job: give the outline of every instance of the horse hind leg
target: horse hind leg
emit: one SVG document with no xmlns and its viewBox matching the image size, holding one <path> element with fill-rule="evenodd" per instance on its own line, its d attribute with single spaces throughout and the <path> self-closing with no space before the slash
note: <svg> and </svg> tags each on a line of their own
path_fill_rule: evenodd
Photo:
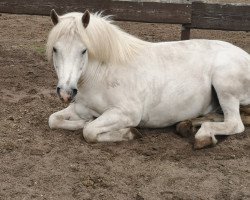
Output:
<svg viewBox="0 0 250 200">
<path fill-rule="evenodd" d="M 177 133 L 183 137 L 187 137 L 186 138 L 194 135 L 204 122 L 222 122 L 224 118 L 222 114 L 216 113 L 209 113 L 205 115 L 204 116 L 187 120 L 180 122 L 176 125 L 176 129 Z"/>
<path fill-rule="evenodd" d="M 220 73 L 215 72 L 212 82 L 216 91 L 219 101 L 221 107 L 224 114 L 224 122 L 207 122 L 203 123 L 198 131 L 195 136 L 195 146 L 194 144 L 195 149 L 199 149 L 209 145 L 218 143 L 215 137 L 217 135 L 230 135 L 243 132 L 245 128 L 242 121 L 240 113 L 240 101 L 239 96 L 242 95 L 238 92 L 242 90 L 242 89 L 240 84 L 236 84 L 232 85 L 232 81 L 233 82 L 237 83 L 239 78 L 236 76 L 234 76 L 235 73 L 228 71 L 222 70 L 218 72 Z M 228 76 L 232 78 L 234 80 L 228 80 Z"/>
<path fill-rule="evenodd" d="M 233 96 L 226 95 L 225 97 L 220 97 L 220 103 L 221 103 L 224 115 L 224 121 L 222 122 L 204 122 L 198 132 L 196 133 L 195 138 L 195 143 L 194 147 L 195 149 L 199 149 L 212 144 L 216 144 L 217 142 L 216 138 L 214 137 L 217 135 L 231 135 L 236 133 L 240 133 L 244 131 L 244 126 L 242 122 L 239 110 L 239 100 Z"/>
<path fill-rule="evenodd" d="M 181 136 L 186 138 L 194 135 L 204 122 L 223 122 L 224 118 L 223 114 L 215 113 L 209 113 L 205 115 L 204 116 L 187 120 L 179 122 L 176 126 L 176 132 Z M 248 108 L 244 107 L 240 109 L 241 117 L 242 121 L 245 126 L 250 126 L 250 107 Z"/>
</svg>

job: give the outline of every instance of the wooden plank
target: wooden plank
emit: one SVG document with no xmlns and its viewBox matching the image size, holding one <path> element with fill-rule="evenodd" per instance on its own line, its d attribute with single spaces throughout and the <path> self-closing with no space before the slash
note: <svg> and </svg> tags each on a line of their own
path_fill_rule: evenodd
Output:
<svg viewBox="0 0 250 200">
<path fill-rule="evenodd" d="M 192 17 L 190 28 L 205 29 L 221 30 L 238 31 L 250 31 L 250 4 L 209 4 L 198 2 L 194 2 L 192 5 L 192 12 L 191 19 Z"/>
<path fill-rule="evenodd" d="M 142 22 L 161 23 L 176 23 L 174 24 L 190 23 L 191 19 L 191 5 L 187 4 L 176 4 L 168 3 L 146 2 L 142 3 L 138 2 L 132 2 L 121 1 L 117 2 L 112 2 L 110 7 L 111 13 L 117 15 L 117 20 L 122 20 L 126 19 L 126 21 L 138 21 Z"/>
<path fill-rule="evenodd" d="M 64 0 L 59 1 L 57 0 L 22 0 L 20 3 L 20 0 L 0 0 L 0 12 L 3 13 L 21 14 L 40 15 L 49 15 L 51 9 L 54 8 L 58 13 L 63 14 L 69 12 L 75 11 L 79 11 L 83 12 L 88 9 L 93 12 L 104 10 L 104 14 L 109 14 L 114 15 L 114 20 L 127 21 L 134 21 L 154 23 L 173 23 L 175 24 L 190 23 L 191 19 L 191 4 L 174 4 L 170 3 L 148 2 L 137 2 L 123 1 L 101 0 L 70 0 L 72 1 Z"/>
</svg>

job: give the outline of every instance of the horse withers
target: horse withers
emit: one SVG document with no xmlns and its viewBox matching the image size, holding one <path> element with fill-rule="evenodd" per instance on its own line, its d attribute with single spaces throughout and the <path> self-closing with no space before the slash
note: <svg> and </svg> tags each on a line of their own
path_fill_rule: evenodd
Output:
<svg viewBox="0 0 250 200">
<path fill-rule="evenodd" d="M 70 103 L 68 107 L 51 115 L 49 119 L 49 127 L 54 128 L 59 128 L 71 130 L 83 129 L 83 136 L 87 142 L 110 142 L 130 140 L 141 135 L 134 127 L 144 127 L 157 128 L 169 126 L 179 122 L 205 115 L 214 111 L 219 106 L 215 103 L 215 98 L 213 94 L 214 89 L 224 115 L 223 121 L 207 122 L 202 123 L 200 128 L 195 135 L 195 147 L 200 148 L 217 143 L 215 135 L 229 135 L 244 132 L 244 127 L 239 110 L 240 105 L 250 105 L 250 55 L 238 47 L 226 42 L 207 40 L 193 40 L 185 41 L 152 43 L 141 40 L 123 31 L 113 24 L 111 20 L 98 14 L 91 14 L 87 11 L 83 13 L 70 13 L 60 16 L 52 9 L 51 16 L 54 26 L 49 35 L 47 45 L 47 52 L 48 58 L 53 64 L 58 77 L 57 93 L 63 101 Z"/>
</svg>

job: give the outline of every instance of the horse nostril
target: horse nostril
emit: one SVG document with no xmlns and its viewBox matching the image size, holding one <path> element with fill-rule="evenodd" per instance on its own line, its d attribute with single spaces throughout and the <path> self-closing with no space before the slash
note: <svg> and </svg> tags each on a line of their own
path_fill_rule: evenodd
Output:
<svg viewBox="0 0 250 200">
<path fill-rule="evenodd" d="M 77 89 L 73 89 L 73 91 L 72 96 L 75 97 L 78 91 Z"/>
<path fill-rule="evenodd" d="M 56 90 L 58 95 L 60 96 L 60 87 L 56 87 L 58 88 Z"/>
</svg>

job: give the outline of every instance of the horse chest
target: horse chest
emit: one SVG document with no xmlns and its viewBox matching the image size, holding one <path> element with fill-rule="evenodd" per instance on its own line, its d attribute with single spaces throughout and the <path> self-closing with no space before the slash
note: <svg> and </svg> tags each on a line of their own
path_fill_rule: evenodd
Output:
<svg viewBox="0 0 250 200">
<path fill-rule="evenodd" d="M 76 106 L 75 108 L 78 115 L 82 118 L 87 114 L 85 113 L 87 113 L 93 117 L 98 117 L 106 110 L 108 106 L 107 101 L 100 92 L 99 94 L 93 91 L 92 93 L 88 94 L 89 93 L 79 94 L 79 95 L 76 101 Z"/>
</svg>

